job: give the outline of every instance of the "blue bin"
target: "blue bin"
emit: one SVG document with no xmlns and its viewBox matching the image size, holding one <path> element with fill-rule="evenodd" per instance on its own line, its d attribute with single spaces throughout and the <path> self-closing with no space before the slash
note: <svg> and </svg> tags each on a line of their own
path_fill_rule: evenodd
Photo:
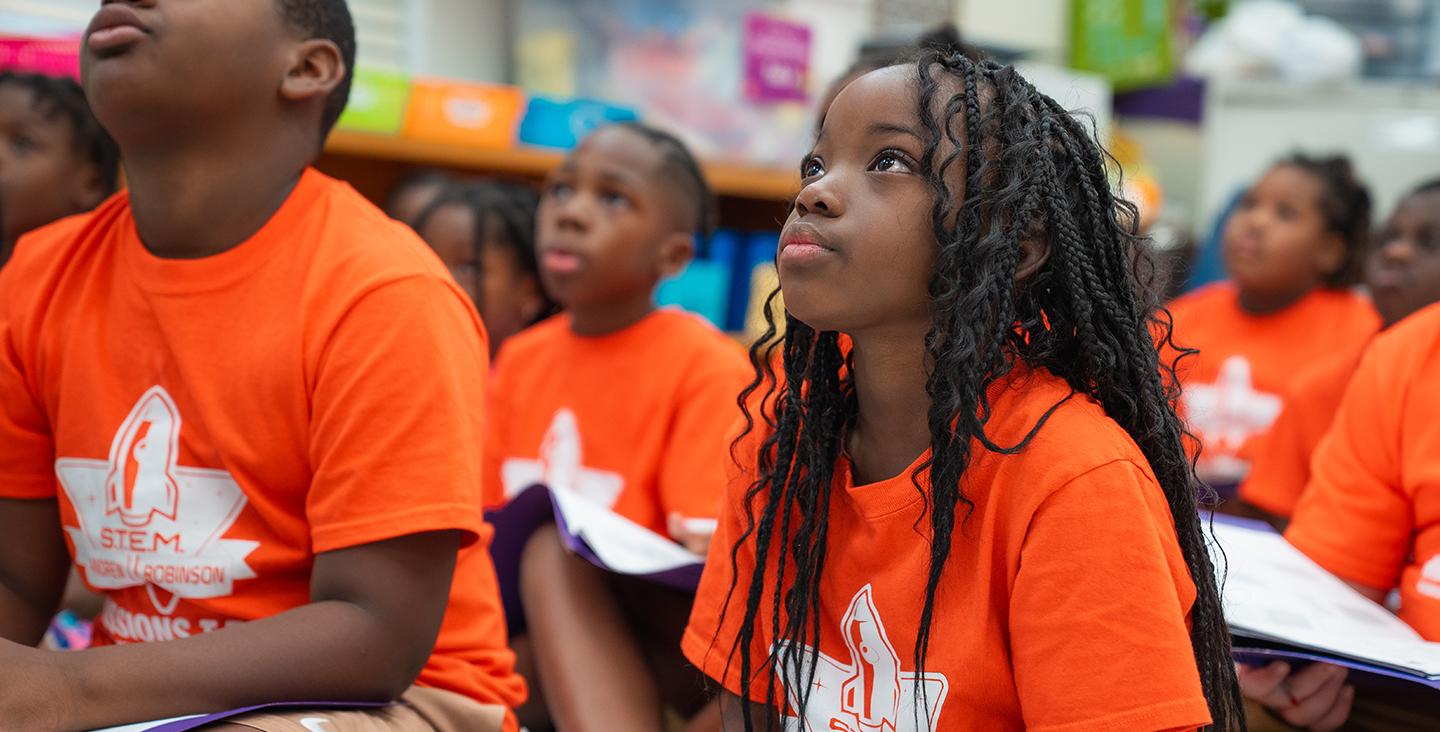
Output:
<svg viewBox="0 0 1440 732">
<path fill-rule="evenodd" d="M 519 129 L 519 140 L 523 143 L 554 148 L 571 149 L 590 132 L 606 123 L 638 120 L 638 115 L 634 110 L 588 99 L 557 100 L 537 96 L 531 98 Z"/>
</svg>

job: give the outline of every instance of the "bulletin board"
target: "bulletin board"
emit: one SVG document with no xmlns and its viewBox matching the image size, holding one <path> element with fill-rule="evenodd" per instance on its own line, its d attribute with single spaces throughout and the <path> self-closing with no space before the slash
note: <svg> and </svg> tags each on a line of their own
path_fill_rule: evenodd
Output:
<svg viewBox="0 0 1440 732">
<path fill-rule="evenodd" d="M 1110 79 L 1116 90 L 1121 91 L 1168 83 L 1173 77 L 1175 66 L 1171 0 L 1073 0 L 1072 27 L 1072 64 L 1074 68 L 1100 73 Z"/>
</svg>

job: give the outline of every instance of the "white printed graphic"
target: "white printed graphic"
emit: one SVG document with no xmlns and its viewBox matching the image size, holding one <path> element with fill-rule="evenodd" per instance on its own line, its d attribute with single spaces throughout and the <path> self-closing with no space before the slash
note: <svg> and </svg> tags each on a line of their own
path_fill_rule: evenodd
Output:
<svg viewBox="0 0 1440 732">
<path fill-rule="evenodd" d="M 802 730 L 813 732 L 932 732 L 938 728 L 938 721 L 948 690 L 948 681 L 942 673 L 927 671 L 922 681 L 925 708 L 916 708 L 914 697 L 916 674 L 902 671 L 900 657 L 889 640 L 873 601 L 871 586 L 867 584 L 854 597 L 842 621 L 842 629 L 850 654 L 850 663 L 842 663 L 823 653 L 815 653 L 818 663 L 807 703 Z M 798 682 L 809 676 L 807 667 L 781 681 L 792 709 L 799 709 Z M 813 650 L 806 645 L 802 656 L 808 665 Z"/>
<path fill-rule="evenodd" d="M 1201 454 L 1200 468 L 1206 479 L 1233 482 L 1243 478 L 1248 471 L 1248 462 L 1236 457 L 1236 453 L 1247 440 L 1268 430 L 1280 413 L 1283 403 L 1279 396 L 1253 389 L 1251 365 L 1244 356 L 1234 355 L 1222 362 L 1214 384 L 1194 383 L 1186 387 L 1182 396 L 1189 425 L 1203 441 L 1204 448 Z"/>
<path fill-rule="evenodd" d="M 144 585 L 156 609 L 164 616 L 173 612 L 180 598 L 209 598 L 231 595 L 234 580 L 256 577 L 244 560 L 260 543 L 220 538 L 236 519 L 248 500 L 228 471 L 177 466 L 181 416 L 172 398 L 161 386 L 154 386 L 143 394 L 119 428 L 111 445 L 109 461 L 62 457 L 55 462 L 58 479 L 76 513 L 78 526 L 65 526 L 75 546 L 76 559 L 90 585 L 102 589 L 120 589 Z M 170 596 L 162 601 L 155 588 Z"/>
<path fill-rule="evenodd" d="M 331 724 L 331 719 L 320 717 L 308 717 L 300 719 L 300 724 L 307 730 L 311 732 L 332 732 L 323 726 L 327 724 Z"/>
<path fill-rule="evenodd" d="M 1418 593 L 1436 599 L 1440 599 L 1440 553 L 1428 559 L 1422 567 L 1421 577 L 1417 581 L 1416 589 Z"/>
<path fill-rule="evenodd" d="M 576 417 L 567 407 L 557 410 L 542 440 L 538 459 L 508 458 L 502 463 L 502 478 L 506 498 L 512 497 L 532 485 L 541 484 L 551 489 L 573 492 L 609 509 L 613 506 L 624 486 L 624 477 L 616 472 L 587 468 L 583 463 L 582 442 Z"/>
</svg>

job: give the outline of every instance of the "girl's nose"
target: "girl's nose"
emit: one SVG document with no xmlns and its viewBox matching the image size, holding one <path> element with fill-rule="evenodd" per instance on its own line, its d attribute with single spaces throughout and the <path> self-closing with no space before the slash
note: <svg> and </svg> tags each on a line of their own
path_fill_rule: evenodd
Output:
<svg viewBox="0 0 1440 732">
<path fill-rule="evenodd" d="M 813 214 L 832 217 L 840 215 L 842 211 L 838 196 L 835 195 L 834 184 L 823 177 L 802 188 L 795 200 L 795 206 L 800 215 Z"/>
</svg>

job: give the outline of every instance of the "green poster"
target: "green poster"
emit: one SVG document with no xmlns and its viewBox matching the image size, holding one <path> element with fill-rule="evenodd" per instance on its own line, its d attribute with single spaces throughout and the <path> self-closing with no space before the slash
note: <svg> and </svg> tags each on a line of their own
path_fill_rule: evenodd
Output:
<svg viewBox="0 0 1440 732">
<path fill-rule="evenodd" d="M 1111 80 L 1117 91 L 1164 84 L 1171 80 L 1175 66 L 1171 23 L 1172 15 L 1172 0 L 1073 0 L 1072 64 L 1074 68 L 1103 74 Z"/>
</svg>

